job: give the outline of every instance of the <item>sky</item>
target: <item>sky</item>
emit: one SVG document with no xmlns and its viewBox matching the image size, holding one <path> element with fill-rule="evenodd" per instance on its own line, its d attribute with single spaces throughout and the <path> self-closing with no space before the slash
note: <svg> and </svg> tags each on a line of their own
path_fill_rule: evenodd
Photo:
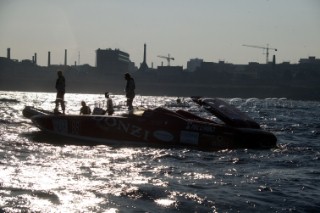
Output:
<svg viewBox="0 0 320 213">
<path fill-rule="evenodd" d="M 300 58 L 306 58 L 310 56 L 320 57 L 320 0 L 314 0 L 67 0 L 0 0 L 0 57 L 7 57 L 7 48 L 11 48 L 11 58 L 19 60 L 30 59 L 37 52 L 37 63 L 42 66 L 47 66 L 48 52 L 51 51 L 51 64 L 63 64 L 65 48 L 68 52 L 68 64 L 88 64 L 95 67 L 96 49 L 117 49 L 129 53 L 131 59 L 138 68 L 143 60 L 143 46 L 147 44 L 147 65 L 155 67 L 168 63 L 158 55 L 174 57 L 171 66 L 182 66 L 186 69 L 187 61 L 194 58 L 198 58 L 208 62 L 224 61 L 228 63 L 239 64 L 247 64 L 251 62 L 266 63 L 265 49 L 246 47 L 242 44 L 264 47 L 275 48 L 279 51 L 269 50 L 269 60 L 272 61 L 272 55 L 276 55 L 277 63 L 287 62 L 298 63 Z"/>
</svg>

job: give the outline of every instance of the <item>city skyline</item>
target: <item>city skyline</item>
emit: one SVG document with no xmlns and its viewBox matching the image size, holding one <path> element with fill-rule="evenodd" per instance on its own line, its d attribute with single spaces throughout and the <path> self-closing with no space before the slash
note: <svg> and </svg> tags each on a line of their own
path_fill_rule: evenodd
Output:
<svg viewBox="0 0 320 213">
<path fill-rule="evenodd" d="M 51 64 L 64 64 L 64 50 L 68 49 L 68 65 L 73 65 L 76 60 L 78 64 L 80 52 L 80 64 L 89 64 L 95 67 L 96 49 L 119 49 L 130 54 L 130 59 L 139 67 L 143 60 L 143 44 L 147 44 L 147 64 L 151 67 L 152 62 L 155 67 L 168 63 L 158 55 L 170 55 L 176 59 L 171 62 L 172 66 L 186 66 L 187 61 L 193 58 L 200 58 L 206 61 L 217 61 L 221 60 L 236 64 L 246 64 L 250 62 L 266 63 L 265 51 L 261 49 L 246 47 L 243 44 L 277 48 L 277 52 L 269 50 L 269 61 L 275 53 L 278 62 L 287 61 L 293 63 L 298 63 L 299 59 L 311 56 L 320 57 L 320 2 L 315 0 L 300 1 L 296 0 L 278 0 L 212 1 L 208 0 L 194 1 L 184 1 L 180 0 L 172 1 L 146 1 L 141 0 L 133 1 L 126 0 L 94 1 L 68 1 L 12 0 L 0 0 L 0 57 L 6 57 L 7 48 L 11 48 L 11 58 L 20 60 L 25 59 L 31 59 L 36 52 L 38 65 L 47 66 L 47 52 L 51 51 Z"/>
</svg>

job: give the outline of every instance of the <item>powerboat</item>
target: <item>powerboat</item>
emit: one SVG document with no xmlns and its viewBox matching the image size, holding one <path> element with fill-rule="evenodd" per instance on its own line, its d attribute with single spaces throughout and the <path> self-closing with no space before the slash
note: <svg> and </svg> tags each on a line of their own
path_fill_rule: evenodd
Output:
<svg viewBox="0 0 320 213">
<path fill-rule="evenodd" d="M 218 122 L 211 120 L 181 109 L 175 111 L 160 107 L 152 109 L 135 109 L 133 113 L 116 114 L 111 116 L 98 114 L 86 115 L 68 115 L 58 114 L 48 111 L 28 106 L 24 107 L 23 114 L 24 116 L 31 119 L 35 126 L 45 132 L 80 139 L 84 139 L 86 145 L 107 144 L 125 144 L 129 143 L 149 145 L 164 147 L 191 147 L 206 151 L 212 151 L 226 149 L 268 149 L 275 148 L 277 143 L 277 138 L 273 133 L 263 130 L 257 122 L 233 106 L 220 99 L 215 98 L 195 97 L 191 97 L 192 101 L 196 103 L 217 118 L 223 122 Z"/>
</svg>

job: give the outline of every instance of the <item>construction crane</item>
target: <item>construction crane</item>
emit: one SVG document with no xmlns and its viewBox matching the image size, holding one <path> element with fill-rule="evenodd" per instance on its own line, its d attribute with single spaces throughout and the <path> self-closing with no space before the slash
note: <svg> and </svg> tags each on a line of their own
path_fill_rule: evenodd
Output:
<svg viewBox="0 0 320 213">
<path fill-rule="evenodd" d="M 170 65 L 170 61 L 175 59 L 172 57 L 171 58 L 169 53 L 168 56 L 162 56 L 158 55 L 159 58 L 163 58 L 167 60 L 168 64 L 169 67 Z"/>
<path fill-rule="evenodd" d="M 268 44 L 266 45 L 268 46 L 264 47 L 253 45 L 244 45 L 246 44 L 242 45 L 243 46 L 255 48 L 257 48 L 261 49 L 266 50 L 266 64 L 268 64 L 269 60 L 269 50 L 272 50 L 277 51 L 277 49 L 275 48 L 270 48 Z"/>
</svg>

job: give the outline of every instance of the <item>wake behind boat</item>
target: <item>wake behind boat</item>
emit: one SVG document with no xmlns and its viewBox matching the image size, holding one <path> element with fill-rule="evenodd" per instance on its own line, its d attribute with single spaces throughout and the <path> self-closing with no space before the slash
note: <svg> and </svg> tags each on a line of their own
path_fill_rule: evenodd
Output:
<svg viewBox="0 0 320 213">
<path fill-rule="evenodd" d="M 102 115 L 58 115 L 51 112 L 28 106 L 23 110 L 24 116 L 31 119 L 36 126 L 43 131 L 64 136 L 81 139 L 85 139 L 87 145 L 116 143 L 120 144 L 127 143 L 142 143 L 148 145 L 155 145 L 165 147 L 175 146 L 184 147 L 192 147 L 207 151 L 211 151 L 225 149 L 237 149 L 241 148 L 258 149 L 266 149 L 275 148 L 277 141 L 275 135 L 260 128 L 259 124 L 245 114 L 234 107 L 219 99 L 212 98 L 192 97 L 193 101 L 221 120 L 221 124 L 181 109 L 173 111 L 160 107 L 153 109 L 142 109 L 136 110 L 131 114 L 126 113 L 112 116 Z"/>
</svg>

